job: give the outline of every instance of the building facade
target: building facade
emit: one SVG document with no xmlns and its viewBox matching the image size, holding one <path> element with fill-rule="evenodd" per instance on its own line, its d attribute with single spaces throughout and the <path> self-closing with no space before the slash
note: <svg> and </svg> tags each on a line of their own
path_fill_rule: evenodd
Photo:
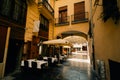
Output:
<svg viewBox="0 0 120 80">
<path fill-rule="evenodd" d="M 67 0 L 33 0 L 29 0 L 28 3 L 27 17 L 26 24 L 25 42 L 23 54 L 23 59 L 30 58 L 36 58 L 39 54 L 39 45 L 42 41 L 54 39 L 61 38 L 65 38 L 69 36 L 80 36 L 84 38 L 88 41 L 89 21 L 89 1 L 87 0 L 71 0 L 73 1 Z M 34 31 L 32 30 L 37 29 Z"/>
<path fill-rule="evenodd" d="M 53 34 L 54 20 L 54 0 L 29 0 L 28 3 L 27 17 L 26 24 L 25 42 L 23 54 L 22 58 L 24 59 L 33 58 L 37 58 L 39 54 L 39 49 L 41 42 L 46 40 L 51 39 L 53 38 Z"/>
<path fill-rule="evenodd" d="M 1 50 L 0 55 L 0 78 L 1 78 L 5 75 L 6 75 L 11 72 L 16 68 L 18 67 L 20 61 L 20 57 L 23 49 L 24 41 L 25 26 L 26 22 L 27 5 L 26 1 L 24 0 L 0 0 L 0 52 Z"/>
<path fill-rule="evenodd" d="M 93 15 L 92 14 L 93 22 L 93 31 L 94 37 L 93 35 L 94 39 L 94 50 L 95 50 L 94 52 L 96 68 L 95 68 L 99 75 L 102 80 L 111 80 L 120 79 L 118 74 L 115 74 L 120 71 L 119 66 L 120 68 L 120 52 L 119 54 L 120 43 L 119 39 L 120 39 L 119 35 L 120 33 L 120 1 L 116 0 L 95 0 L 95 2 L 93 1 L 92 9 Z"/>
<path fill-rule="evenodd" d="M 69 41 L 74 45 L 77 44 L 79 45 L 84 43 L 84 41 L 87 42 L 89 41 L 89 34 L 88 36 L 89 28 L 89 8 L 90 10 L 89 5 L 89 0 L 56 0 L 55 3 L 55 14 L 54 16 L 55 20 L 54 35 L 54 39 L 60 38 L 65 39 Z M 69 51 L 68 53 L 73 53 L 75 52 L 75 48 L 74 47 L 71 51 L 71 52 Z M 85 39 L 83 42 L 79 41 L 76 40 L 79 38 L 82 40 L 82 38 Z M 89 51 L 88 49 L 85 50 Z M 88 47 L 88 46 L 89 45 L 85 46 Z M 88 53 L 87 56 L 89 55 Z"/>
<path fill-rule="evenodd" d="M 76 34 L 80 34 L 79 35 L 86 38 L 86 40 L 88 36 L 87 36 L 89 28 L 89 21 L 88 23 L 89 17 L 89 4 L 88 6 L 89 1 L 87 0 L 71 0 L 73 1 L 69 0 L 56 0 L 55 3 L 55 23 L 54 34 L 54 38 L 58 38 L 56 37 L 58 36 L 62 38 L 64 38 L 64 37 Z"/>
<path fill-rule="evenodd" d="M 0 54 L 0 78 L 4 77 L 4 75 L 6 75 L 11 72 L 20 67 L 20 63 L 21 59 L 36 58 L 39 54 L 39 47 L 42 41 L 60 38 L 66 38 L 72 36 L 78 36 L 82 37 L 88 41 L 88 45 L 90 50 L 90 54 L 89 55 L 93 66 L 102 80 L 112 80 L 119 79 L 119 75 L 114 73 L 119 71 L 120 56 L 119 52 L 120 44 L 119 38 L 120 39 L 119 35 L 120 31 L 120 14 L 119 16 L 120 12 L 119 13 L 120 7 L 120 1 L 116 0 L 0 0 Z M 110 4 L 110 6 L 108 5 L 106 4 Z M 108 13 L 105 12 L 108 11 Z"/>
<path fill-rule="evenodd" d="M 53 38 L 54 14 L 54 0 L 0 0 L 0 51 L 1 49 L 0 56 L 0 78 L 2 78 L 6 75 L 20 68 L 21 59 L 36 58 L 39 54 L 39 48 L 38 44 L 42 41 L 46 40 L 51 39 Z"/>
</svg>

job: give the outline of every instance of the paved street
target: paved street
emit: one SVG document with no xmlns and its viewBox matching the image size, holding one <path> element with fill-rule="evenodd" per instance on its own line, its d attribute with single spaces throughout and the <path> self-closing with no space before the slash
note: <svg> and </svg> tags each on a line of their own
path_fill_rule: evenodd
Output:
<svg viewBox="0 0 120 80">
<path fill-rule="evenodd" d="M 8 77 L 7 75 L 4 79 L 1 80 L 98 80 L 96 79 L 95 79 L 95 75 L 91 69 L 90 65 L 88 60 L 84 59 L 77 59 L 71 58 L 69 59 L 65 62 L 59 65 L 53 67 L 49 67 L 46 69 L 40 70 L 39 73 L 30 73 L 32 72 L 28 73 L 22 73 L 20 72 L 22 71 L 18 70 L 12 74 L 11 73 Z"/>
</svg>

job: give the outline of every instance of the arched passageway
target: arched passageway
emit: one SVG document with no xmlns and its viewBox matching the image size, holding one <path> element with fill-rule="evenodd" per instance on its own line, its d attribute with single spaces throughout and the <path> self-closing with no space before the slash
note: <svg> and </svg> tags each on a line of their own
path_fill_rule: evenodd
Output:
<svg viewBox="0 0 120 80">
<path fill-rule="evenodd" d="M 66 40 L 70 42 L 70 44 L 71 42 L 73 46 L 72 47 L 70 50 L 66 48 L 70 48 L 69 47 L 65 48 L 67 47 L 64 47 L 63 51 L 67 52 L 66 51 L 71 55 L 72 58 L 82 59 L 80 58 L 85 59 L 89 59 L 89 54 L 88 39 L 88 35 L 82 32 L 76 31 L 68 31 L 64 32 L 58 35 L 57 38 L 61 38 Z"/>
<path fill-rule="evenodd" d="M 82 32 L 73 30 L 69 30 L 71 31 L 66 31 L 58 34 L 56 37 L 57 39 L 57 37 L 62 38 L 64 38 L 70 36 L 80 36 L 86 39 L 87 41 L 88 39 L 88 35 Z"/>
</svg>

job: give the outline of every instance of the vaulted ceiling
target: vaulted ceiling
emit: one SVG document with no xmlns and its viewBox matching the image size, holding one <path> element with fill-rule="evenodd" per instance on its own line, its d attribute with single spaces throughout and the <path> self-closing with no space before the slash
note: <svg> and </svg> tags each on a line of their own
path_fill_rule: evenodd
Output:
<svg viewBox="0 0 120 80">
<path fill-rule="evenodd" d="M 70 43 L 76 44 L 74 43 L 81 44 L 88 42 L 87 41 L 84 37 L 78 36 L 69 36 L 62 39 L 68 40 Z"/>
</svg>

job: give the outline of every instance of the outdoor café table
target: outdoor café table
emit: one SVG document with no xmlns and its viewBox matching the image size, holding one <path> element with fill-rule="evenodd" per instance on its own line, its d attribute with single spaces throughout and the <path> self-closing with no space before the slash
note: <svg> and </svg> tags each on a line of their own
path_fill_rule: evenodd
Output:
<svg viewBox="0 0 120 80">
<path fill-rule="evenodd" d="M 52 63 L 53 63 L 58 60 L 56 59 L 58 58 L 52 57 L 43 57 L 44 60 L 48 60 L 48 58 L 51 58 L 52 59 Z"/>
<path fill-rule="evenodd" d="M 52 63 L 56 62 L 57 60 L 57 58 L 52 57 Z"/>
<path fill-rule="evenodd" d="M 41 65 L 43 64 L 47 64 L 48 66 L 48 62 L 43 60 L 30 59 L 26 60 L 28 61 L 28 64 L 29 68 L 32 68 L 32 62 L 36 62 L 37 64 L 37 68 L 40 69 L 41 69 Z M 21 61 L 21 66 L 24 66 L 24 60 Z"/>
<path fill-rule="evenodd" d="M 35 61 L 35 59 L 28 59 L 27 62 L 28 60 L 28 65 L 31 69 L 32 65 L 32 63 L 31 65 L 32 61 Z M 24 66 L 24 60 L 21 61 L 21 66 Z"/>
<path fill-rule="evenodd" d="M 40 69 L 41 69 L 41 65 L 44 64 L 48 65 L 48 62 L 43 60 L 37 60 L 32 62 L 36 62 L 37 64 L 37 68 Z"/>
</svg>

